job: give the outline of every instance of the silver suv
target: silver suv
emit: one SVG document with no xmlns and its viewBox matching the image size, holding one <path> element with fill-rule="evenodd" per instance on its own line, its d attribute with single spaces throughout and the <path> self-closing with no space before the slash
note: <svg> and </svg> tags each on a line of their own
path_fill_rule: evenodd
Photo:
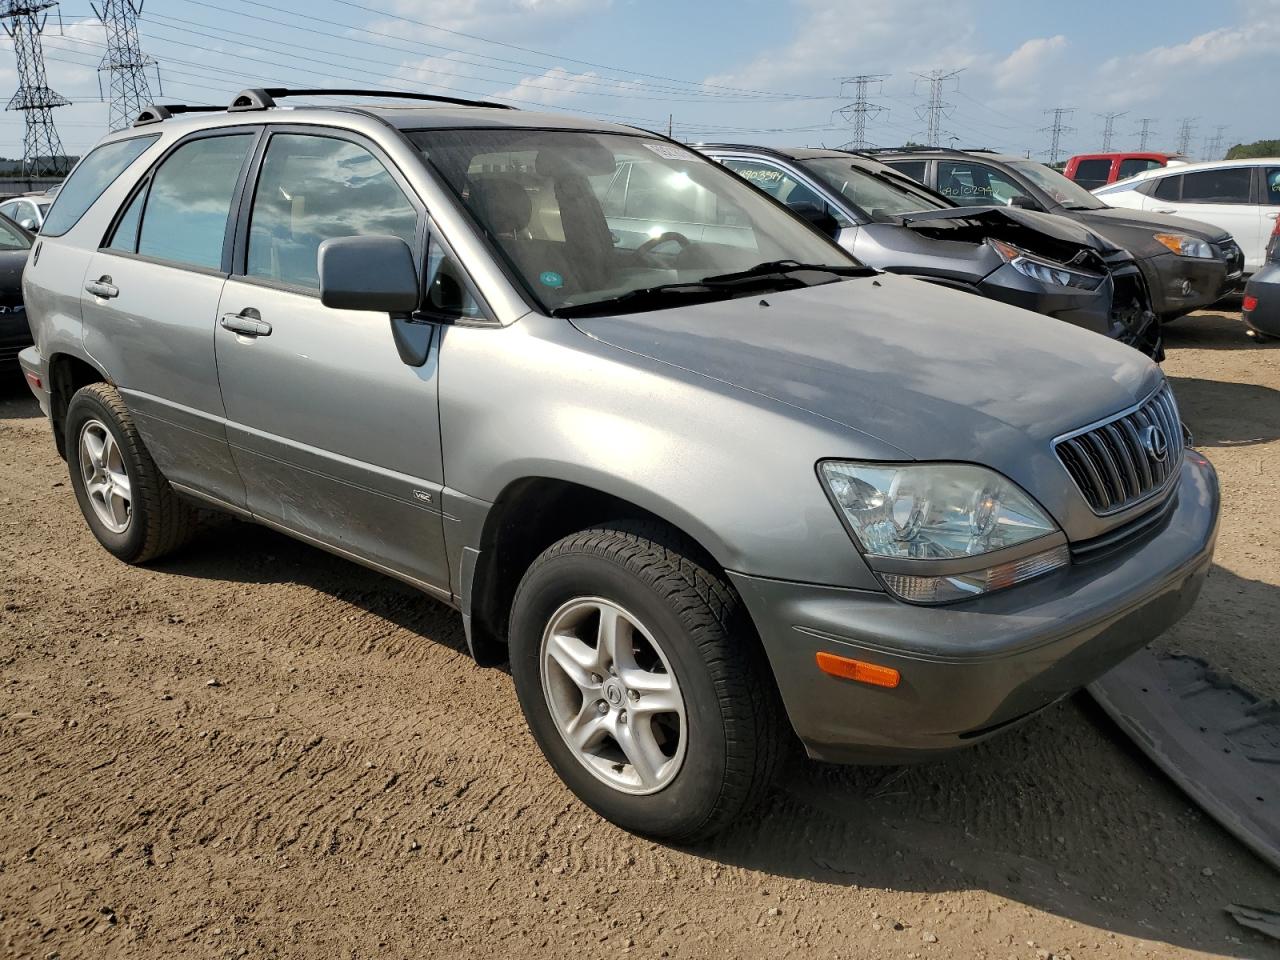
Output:
<svg viewBox="0 0 1280 960">
<path fill-rule="evenodd" d="M 23 281 L 37 345 L 21 355 L 92 532 L 122 561 L 151 562 L 184 542 L 198 505 L 249 518 L 406 581 L 460 611 L 474 656 L 509 663 L 517 694 L 538 745 L 570 789 L 608 819 L 648 835 L 689 841 L 722 827 L 763 790 L 791 730 L 814 758 L 837 761 L 904 761 L 978 742 L 1082 686 L 1175 622 L 1194 601 L 1211 560 L 1219 507 L 1214 470 L 1188 443 L 1161 369 L 1135 351 L 1066 324 L 908 278 L 873 273 L 748 182 L 673 141 L 625 126 L 419 97 L 399 106 L 276 107 L 289 90 L 248 90 L 216 113 L 156 106 L 85 156 L 51 208 Z M 648 183 L 616 210 L 609 187 L 621 170 Z"/>
</svg>

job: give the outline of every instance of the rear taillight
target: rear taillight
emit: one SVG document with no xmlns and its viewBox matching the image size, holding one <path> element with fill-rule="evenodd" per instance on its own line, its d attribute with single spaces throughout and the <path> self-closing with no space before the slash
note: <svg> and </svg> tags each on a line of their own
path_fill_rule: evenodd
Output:
<svg viewBox="0 0 1280 960">
<path fill-rule="evenodd" d="M 1280 216 L 1275 221 L 1273 226 L 1272 237 L 1280 237 Z"/>
<path fill-rule="evenodd" d="M 1257 308 L 1258 301 L 1256 296 L 1245 296 L 1243 299 L 1243 310 L 1246 312 L 1252 312 Z"/>
</svg>

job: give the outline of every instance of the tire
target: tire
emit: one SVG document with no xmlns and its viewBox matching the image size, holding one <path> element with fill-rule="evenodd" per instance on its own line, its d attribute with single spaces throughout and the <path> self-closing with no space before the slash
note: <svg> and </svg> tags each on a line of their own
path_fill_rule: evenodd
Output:
<svg viewBox="0 0 1280 960">
<path fill-rule="evenodd" d="M 560 540 L 541 554 L 524 575 L 513 602 L 510 635 L 511 670 L 523 712 L 544 755 L 568 787 L 593 810 L 624 829 L 671 842 L 693 842 L 716 834 L 761 797 L 771 782 L 783 740 L 778 696 L 751 624 L 734 591 L 696 558 L 696 552 L 671 530 L 658 524 L 623 523 L 582 531 Z M 599 624 L 610 609 L 636 626 L 620 627 L 618 652 L 616 677 L 600 668 Z M 561 642 L 552 635 L 584 638 L 571 669 L 602 683 L 598 694 L 578 686 L 549 651 Z M 646 730 L 662 751 L 664 763 L 634 763 L 608 729 L 628 739 L 637 755 Z M 581 751 L 568 743 L 575 712 L 583 730 L 594 724 L 606 730 L 599 742 Z M 682 703 L 683 713 L 645 713 L 671 701 Z"/>
<path fill-rule="evenodd" d="M 78 390 L 69 404 L 66 421 L 66 456 L 72 486 L 82 512 L 94 536 L 115 557 L 130 564 L 140 564 L 160 558 L 185 543 L 195 529 L 196 513 L 176 495 L 149 455 L 118 391 L 107 383 L 95 383 Z M 94 452 L 101 442 L 105 465 L 94 463 Z M 103 494 L 102 476 L 108 478 L 115 493 Z"/>
</svg>

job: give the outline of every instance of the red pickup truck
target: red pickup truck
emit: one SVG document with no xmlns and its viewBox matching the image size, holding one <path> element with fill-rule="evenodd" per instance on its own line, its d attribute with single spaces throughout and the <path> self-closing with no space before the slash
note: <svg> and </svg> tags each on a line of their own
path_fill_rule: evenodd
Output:
<svg viewBox="0 0 1280 960">
<path fill-rule="evenodd" d="M 1069 159 L 1063 172 L 1065 176 L 1089 190 L 1130 177 L 1155 167 L 1165 167 L 1172 161 L 1185 160 L 1181 155 L 1156 152 L 1120 152 L 1076 155 Z"/>
</svg>

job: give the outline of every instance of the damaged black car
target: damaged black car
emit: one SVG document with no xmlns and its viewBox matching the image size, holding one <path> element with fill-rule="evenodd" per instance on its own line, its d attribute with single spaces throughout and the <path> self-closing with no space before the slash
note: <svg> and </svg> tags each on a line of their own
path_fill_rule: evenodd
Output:
<svg viewBox="0 0 1280 960">
<path fill-rule="evenodd" d="M 697 148 L 800 214 L 865 263 L 888 272 L 913 276 L 1032 310 L 1119 340 L 1158 360 L 1164 359 L 1160 331 L 1144 277 L 1132 256 L 1081 225 L 1057 216 L 1010 206 L 960 206 L 884 164 L 860 155 L 829 149 L 784 149 L 716 144 Z"/>
</svg>

